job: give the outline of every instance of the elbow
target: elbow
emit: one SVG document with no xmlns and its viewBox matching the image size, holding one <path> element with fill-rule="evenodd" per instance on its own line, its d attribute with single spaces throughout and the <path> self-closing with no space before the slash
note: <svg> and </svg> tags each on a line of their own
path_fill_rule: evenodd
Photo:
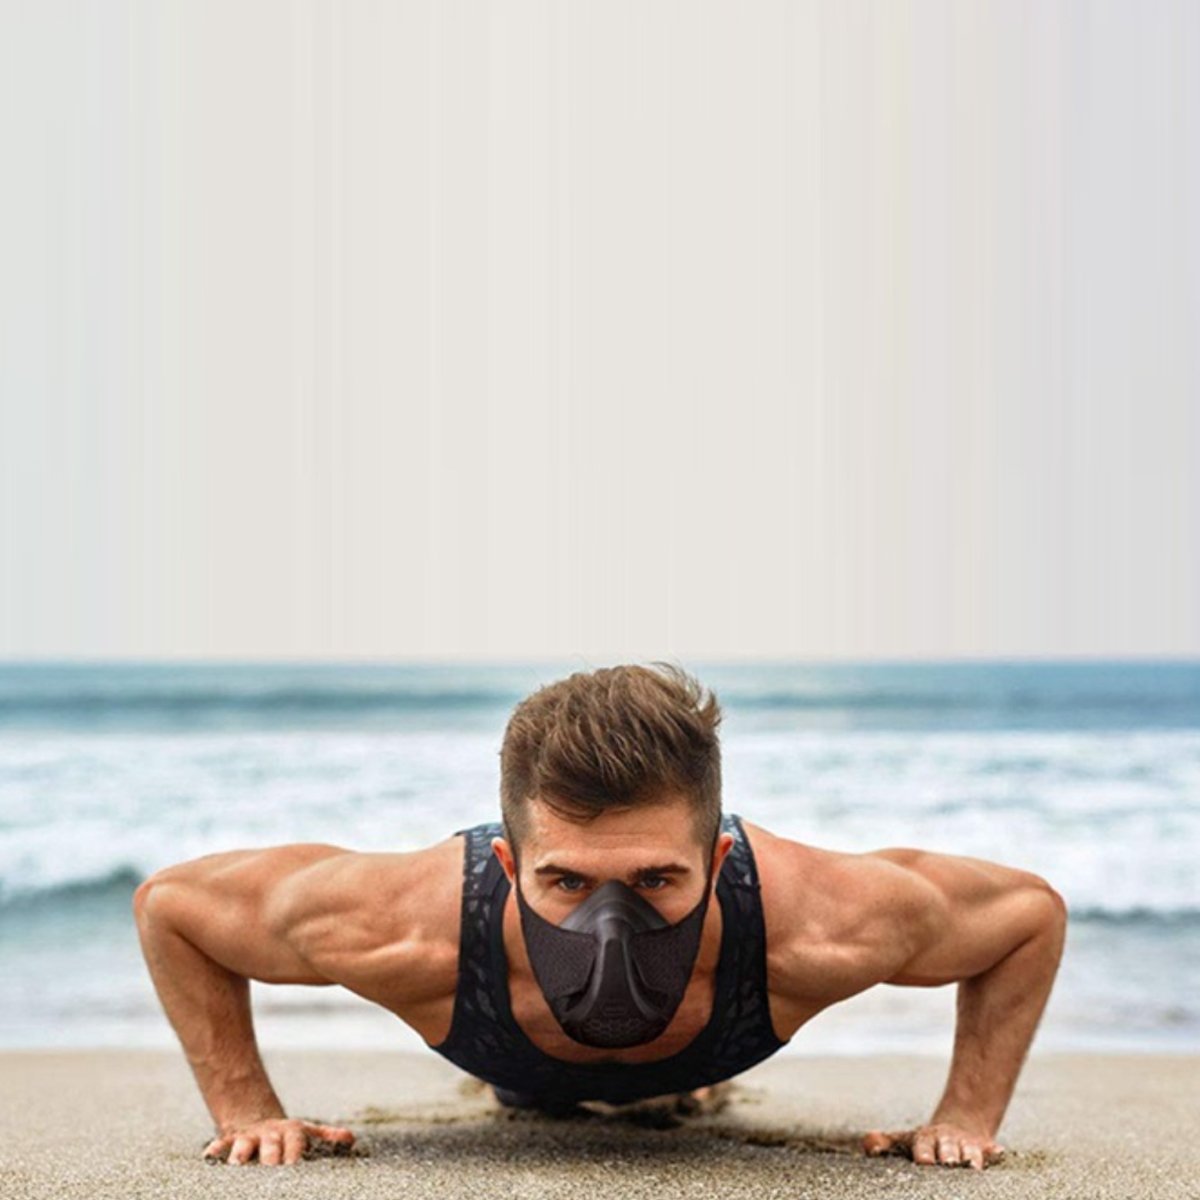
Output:
<svg viewBox="0 0 1200 1200">
<path fill-rule="evenodd" d="M 152 875 L 139 884 L 133 893 L 132 902 L 132 909 L 135 921 L 139 927 L 144 924 L 148 916 L 151 893 L 157 882 L 156 877 Z"/>
<path fill-rule="evenodd" d="M 144 928 L 151 922 L 161 905 L 163 887 L 166 882 L 163 871 L 159 871 L 148 877 L 135 889 L 132 899 L 132 908 L 135 921 L 139 928 Z"/>
<path fill-rule="evenodd" d="M 1061 958 L 1065 944 L 1068 920 L 1068 908 L 1064 897 L 1054 888 L 1043 880 L 1039 893 L 1042 911 L 1039 927 L 1039 936 L 1053 946 L 1053 951 L 1056 961 Z"/>
<path fill-rule="evenodd" d="M 1067 903 L 1061 893 L 1043 879 L 1042 884 L 1052 911 L 1054 923 L 1065 925 L 1069 916 Z"/>
<path fill-rule="evenodd" d="M 1065 925 L 1068 917 L 1068 908 L 1064 896 L 1042 876 L 1026 872 L 1023 882 L 1030 904 L 1034 906 L 1033 911 L 1039 915 L 1043 923 L 1051 925 Z"/>
</svg>

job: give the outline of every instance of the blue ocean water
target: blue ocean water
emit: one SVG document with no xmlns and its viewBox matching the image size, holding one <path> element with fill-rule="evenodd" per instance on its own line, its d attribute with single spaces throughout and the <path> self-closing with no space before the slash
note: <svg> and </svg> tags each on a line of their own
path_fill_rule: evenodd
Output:
<svg viewBox="0 0 1200 1200">
<path fill-rule="evenodd" d="M 172 1045 L 173 1037 L 142 964 L 129 904 L 136 883 L 162 865 L 218 850 L 314 840 L 364 850 L 416 848 L 497 813 L 499 745 L 511 707 L 535 687 L 596 664 L 576 662 L 507 665 L 5 664 L 0 673 L 0 1046 Z M 1039 1049 L 1196 1050 L 1200 1029 L 1200 662 L 1002 662 L 730 665 L 685 661 L 722 702 L 725 807 L 788 837 L 851 853 L 901 844 L 989 859 L 1041 873 L 1065 895 L 1072 915 L 1063 967 L 1036 1038 Z M 955 990 L 881 987 L 825 1012 L 799 1033 L 785 1053 L 950 1052 Z M 340 989 L 253 986 L 262 1045 L 419 1047 L 421 1042 L 395 1018 Z"/>
</svg>

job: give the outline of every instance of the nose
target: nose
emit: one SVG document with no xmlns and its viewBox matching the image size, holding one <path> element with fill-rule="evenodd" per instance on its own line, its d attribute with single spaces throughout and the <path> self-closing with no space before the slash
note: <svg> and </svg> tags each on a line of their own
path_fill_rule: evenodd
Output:
<svg viewBox="0 0 1200 1200">
<path fill-rule="evenodd" d="M 563 929 L 595 932 L 601 922 L 623 922 L 632 932 L 665 927 L 668 923 L 656 908 L 621 881 L 613 880 L 604 884 L 565 918 L 561 925 Z"/>
</svg>

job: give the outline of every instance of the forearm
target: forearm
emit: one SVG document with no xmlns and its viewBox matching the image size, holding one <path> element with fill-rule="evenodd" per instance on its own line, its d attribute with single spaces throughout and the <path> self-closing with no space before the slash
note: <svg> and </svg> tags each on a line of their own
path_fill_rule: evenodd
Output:
<svg viewBox="0 0 1200 1200">
<path fill-rule="evenodd" d="M 990 1136 L 996 1136 L 1053 985 L 1065 941 L 1066 913 L 1056 896 L 1051 896 L 1050 913 L 1035 933 L 985 972 L 962 981 L 958 984 L 955 1041 L 948 1081 L 930 1123 L 947 1122 Z"/>
<path fill-rule="evenodd" d="M 136 906 L 138 930 L 145 959 L 163 1009 L 180 1041 L 217 1130 L 223 1133 L 260 1119 L 285 1116 L 284 1110 L 267 1076 L 257 1046 L 252 1022 L 249 981 L 215 962 L 182 936 L 158 910 L 151 892 L 140 897 Z"/>
</svg>

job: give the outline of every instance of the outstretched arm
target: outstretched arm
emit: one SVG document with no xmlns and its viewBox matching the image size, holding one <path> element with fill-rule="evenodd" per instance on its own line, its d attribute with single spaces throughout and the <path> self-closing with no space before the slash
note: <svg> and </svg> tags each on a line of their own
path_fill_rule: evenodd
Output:
<svg viewBox="0 0 1200 1200">
<path fill-rule="evenodd" d="M 293 1163 L 314 1138 L 347 1147 L 356 1140 L 349 1130 L 287 1118 L 261 1063 L 251 1018 L 249 982 L 342 986 L 410 1021 L 441 1012 L 453 997 L 457 974 L 461 838 L 450 838 L 430 849 L 400 853 L 354 852 L 323 844 L 298 844 L 210 855 L 160 870 L 136 890 L 134 907 L 144 955 L 163 1007 L 180 1040 L 216 1126 L 217 1136 L 205 1151 L 219 1157 L 227 1149 L 229 1162 Z"/>
<path fill-rule="evenodd" d="M 1041 877 L 980 859 L 897 848 L 863 856 L 898 869 L 885 884 L 895 892 L 896 943 L 904 949 L 897 969 L 882 981 L 901 986 L 937 986 L 957 981 L 957 1019 L 951 1067 L 942 1096 L 927 1126 L 897 1134 L 871 1133 L 864 1144 L 869 1153 L 881 1153 L 898 1144 L 909 1149 L 915 1162 L 982 1165 L 989 1152 L 1003 1153 L 994 1140 L 1052 988 L 1064 946 L 1068 912 L 1062 897 Z"/>
<path fill-rule="evenodd" d="M 166 1015 L 180 1041 L 219 1136 L 208 1148 L 216 1155 L 228 1149 L 230 1162 L 245 1162 L 257 1151 L 263 1162 L 296 1162 L 312 1137 L 352 1144 L 351 1131 L 288 1120 L 262 1064 L 252 1022 L 249 981 L 322 985 L 334 981 L 313 966 L 292 934 L 298 925 L 291 917 L 296 880 L 317 864 L 348 853 L 330 845 L 291 845 L 256 851 L 242 850 L 211 855 L 164 869 L 147 879 L 135 892 L 134 910 L 144 957 Z"/>
</svg>

